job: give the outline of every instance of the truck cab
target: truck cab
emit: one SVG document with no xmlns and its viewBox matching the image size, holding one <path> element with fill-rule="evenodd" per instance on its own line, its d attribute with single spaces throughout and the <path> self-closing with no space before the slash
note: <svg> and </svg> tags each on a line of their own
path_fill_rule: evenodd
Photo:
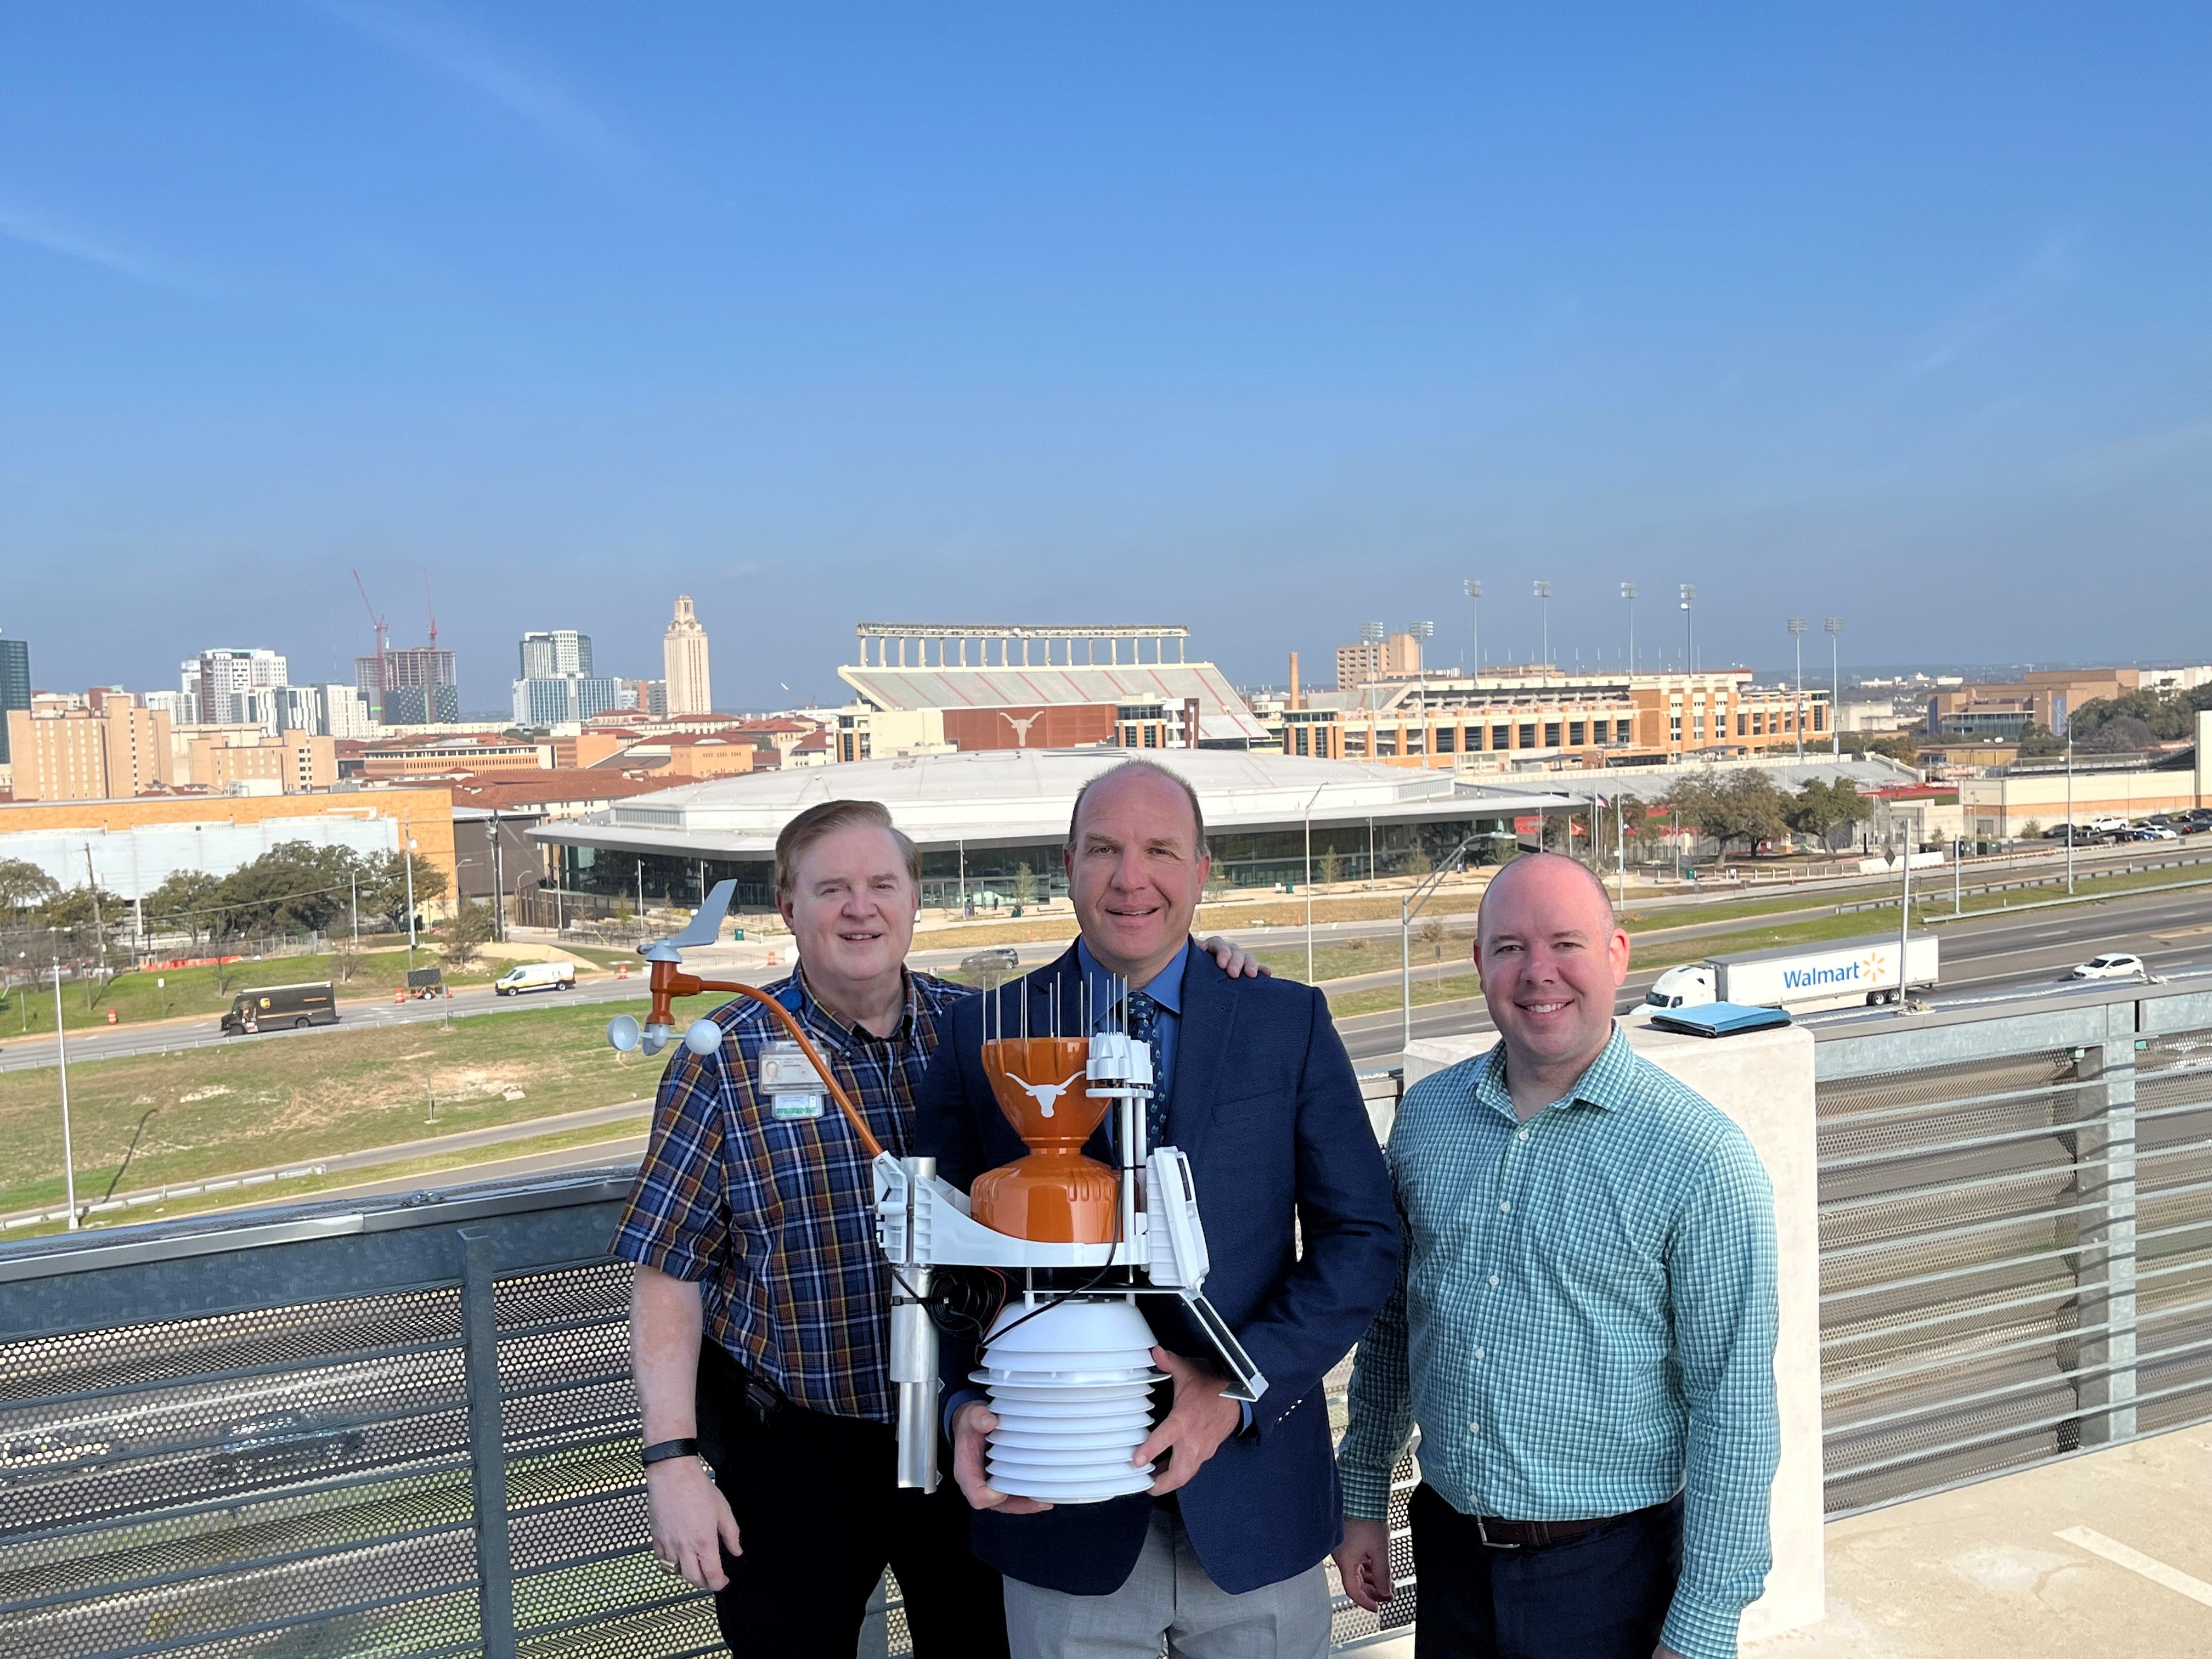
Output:
<svg viewBox="0 0 2212 1659">
<path fill-rule="evenodd" d="M 1662 1010 L 1709 1004 L 1717 1000 L 1717 977 L 1712 968 L 1701 964 L 1686 964 L 1668 969 L 1662 973 L 1647 993 L 1641 1007 L 1650 1010 Z"/>
</svg>

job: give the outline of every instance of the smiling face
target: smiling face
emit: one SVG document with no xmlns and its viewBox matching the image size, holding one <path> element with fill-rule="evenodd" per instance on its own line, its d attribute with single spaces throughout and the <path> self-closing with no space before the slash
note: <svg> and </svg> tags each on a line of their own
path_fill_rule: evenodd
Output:
<svg viewBox="0 0 2212 1659">
<path fill-rule="evenodd" d="M 1188 800 L 1175 781 L 1149 771 L 1132 769 L 1095 783 L 1084 796 L 1066 858 L 1073 901 L 1084 939 L 1100 965 L 1140 987 L 1155 976 L 1186 940 L 1211 864 L 1197 849 L 1198 830 Z"/>
<path fill-rule="evenodd" d="M 914 931 L 916 895 L 902 850 L 888 830 L 866 824 L 834 830 L 808 846 L 799 858 L 787 893 L 779 896 L 779 908 L 793 933 L 811 985 L 836 1005 L 854 1006 L 853 994 L 897 981 Z"/>
<path fill-rule="evenodd" d="M 1475 957 L 1489 1013 L 1507 1045 L 1508 1082 L 1566 1085 L 1594 1060 L 1611 1036 L 1616 994 L 1626 978 L 1629 957 L 1628 936 L 1616 924 L 1601 889 L 1586 868 L 1558 854 L 1531 854 L 1517 860 L 1491 881 L 1481 902 Z"/>
</svg>

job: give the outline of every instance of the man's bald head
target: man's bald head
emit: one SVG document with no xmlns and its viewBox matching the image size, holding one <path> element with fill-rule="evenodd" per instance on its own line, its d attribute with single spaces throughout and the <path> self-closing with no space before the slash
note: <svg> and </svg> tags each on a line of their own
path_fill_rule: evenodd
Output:
<svg viewBox="0 0 2212 1659">
<path fill-rule="evenodd" d="M 1619 927 L 1613 901 L 1601 878 L 1582 862 L 1553 852 L 1522 854 L 1507 864 L 1486 885 L 1478 914 L 1478 941 L 1481 939 L 1493 908 L 1492 899 L 1501 900 L 1519 884 L 1533 881 L 1540 884 L 1548 899 L 1579 905 L 1586 902 L 1594 906 L 1586 928 L 1595 939 L 1607 936 Z"/>
</svg>

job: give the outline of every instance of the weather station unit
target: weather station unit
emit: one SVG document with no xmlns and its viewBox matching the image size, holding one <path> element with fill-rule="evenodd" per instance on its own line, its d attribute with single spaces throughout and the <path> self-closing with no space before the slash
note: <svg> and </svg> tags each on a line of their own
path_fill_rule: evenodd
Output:
<svg viewBox="0 0 2212 1659">
<path fill-rule="evenodd" d="M 936 1175 L 935 1158 L 887 1153 L 791 1013 L 757 988 L 684 973 L 680 952 L 716 939 L 736 885 L 722 882 L 678 934 L 638 947 L 650 965 L 648 1020 L 618 1016 L 608 1028 L 612 1046 L 654 1054 L 675 1039 L 672 1000 L 719 991 L 748 997 L 766 1007 L 789 1038 L 762 1054 L 762 1094 L 827 1094 L 872 1156 L 876 1234 L 893 1279 L 889 1370 L 898 1393 L 898 1478 L 901 1486 L 934 1491 L 939 1473 L 939 1324 L 981 1336 L 981 1364 L 970 1378 L 987 1390 L 1000 1425 L 990 1435 L 989 1477 L 995 1490 L 1056 1504 L 1095 1502 L 1147 1489 L 1152 1468 L 1129 1461 L 1151 1431 L 1154 1335 L 1138 1298 L 1176 1297 L 1216 1352 L 1235 1401 L 1257 1401 L 1267 1383 L 1202 1291 L 1210 1261 L 1188 1158 L 1174 1146 L 1147 1147 L 1146 1112 L 1154 1088 L 1151 1045 L 1129 1034 L 1127 981 L 1115 980 L 1102 1009 L 1082 987 L 1070 1007 L 1054 993 L 1034 1030 L 1026 986 L 1010 1012 L 1004 987 L 985 992 L 981 1060 L 999 1107 L 1029 1150 L 1022 1159 L 979 1175 L 966 1195 Z M 721 1048 L 726 1033 L 711 1018 L 686 1028 L 684 1045 L 702 1057 Z M 1111 1112 L 1111 1164 L 1081 1150 Z"/>
</svg>

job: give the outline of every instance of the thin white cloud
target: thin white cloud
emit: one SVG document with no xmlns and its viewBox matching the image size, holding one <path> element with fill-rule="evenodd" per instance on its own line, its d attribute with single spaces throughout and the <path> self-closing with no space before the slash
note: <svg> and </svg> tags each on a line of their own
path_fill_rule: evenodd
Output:
<svg viewBox="0 0 2212 1659">
<path fill-rule="evenodd" d="M 312 0 L 316 10 L 376 43 L 414 58 L 471 90 L 527 124 L 556 147 L 600 160 L 629 160 L 635 155 L 635 144 L 598 113 L 590 109 L 550 72 L 523 67 L 513 55 L 470 33 L 455 19 L 411 8 L 404 9 L 362 0 Z"/>
<path fill-rule="evenodd" d="M 150 258 L 61 223 L 5 196 L 0 196 L 0 236 L 69 258 L 96 265 L 151 286 L 175 286 L 173 280 Z"/>
<path fill-rule="evenodd" d="M 2021 319 L 2071 285 L 2079 273 L 2073 251 L 2081 238 L 2071 232 L 2051 237 L 2002 283 L 1962 309 L 1934 332 L 1929 347 L 1906 369 L 1908 378 L 1917 378 L 1948 365 L 1990 335 Z"/>
</svg>

